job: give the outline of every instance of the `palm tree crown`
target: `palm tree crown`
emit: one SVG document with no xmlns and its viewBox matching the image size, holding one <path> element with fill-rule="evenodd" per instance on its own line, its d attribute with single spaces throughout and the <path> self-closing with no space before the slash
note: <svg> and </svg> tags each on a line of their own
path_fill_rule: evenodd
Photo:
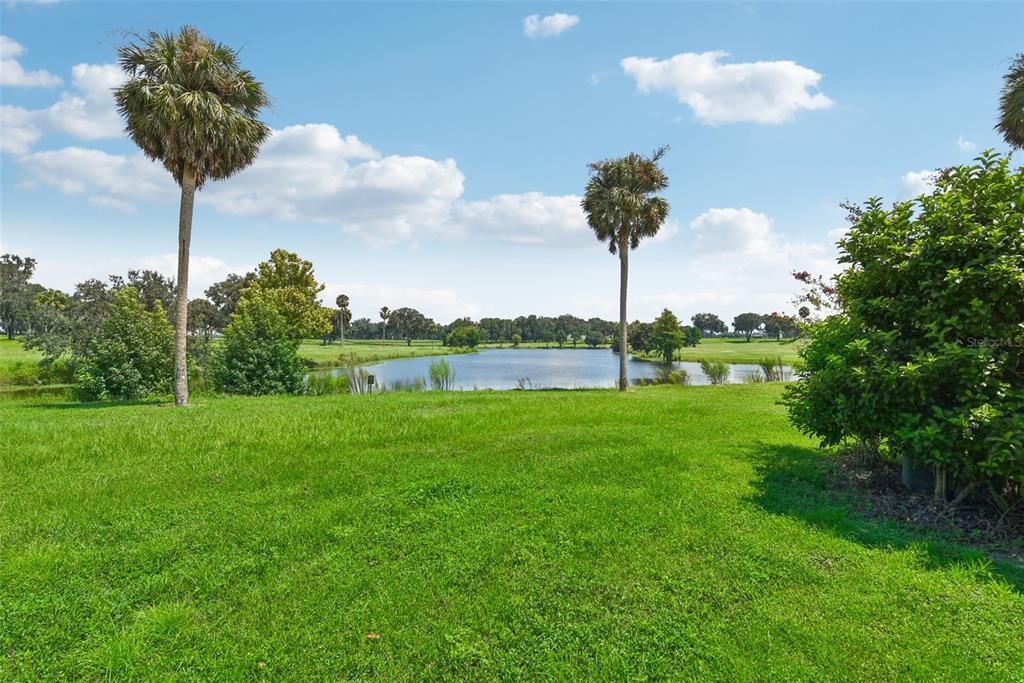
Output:
<svg viewBox="0 0 1024 683">
<path fill-rule="evenodd" d="M 187 171 L 194 175 L 196 189 L 201 188 L 206 179 L 224 179 L 251 164 L 270 131 L 257 117 L 270 101 L 261 84 L 247 71 L 239 66 L 237 52 L 226 45 L 215 43 L 193 27 L 185 26 L 176 34 L 147 33 L 138 44 L 129 44 L 118 49 L 119 62 L 129 79 L 114 92 L 118 108 L 126 122 L 126 132 L 148 157 L 162 162 L 180 186 Z"/>
<path fill-rule="evenodd" d="M 664 198 L 652 195 L 668 187 L 668 176 L 657 164 L 669 148 L 661 147 L 648 157 L 633 153 L 620 158 L 604 160 L 590 164 L 591 175 L 581 204 L 591 227 L 600 241 L 609 243 L 609 251 L 614 254 L 624 244 L 635 250 L 642 239 L 655 236 L 668 215 L 670 205 Z"/>
<path fill-rule="evenodd" d="M 1004 78 L 1004 86 L 1000 100 L 1000 117 L 996 127 L 1010 146 L 1019 149 L 1024 149 L 1024 52 L 1016 56 Z"/>
</svg>

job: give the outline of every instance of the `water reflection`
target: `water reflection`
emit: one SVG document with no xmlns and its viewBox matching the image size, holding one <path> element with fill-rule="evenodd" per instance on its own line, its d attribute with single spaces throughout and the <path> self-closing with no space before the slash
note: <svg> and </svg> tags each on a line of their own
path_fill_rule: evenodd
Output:
<svg viewBox="0 0 1024 683">
<path fill-rule="evenodd" d="M 487 389 L 602 388 L 615 387 L 618 375 L 618 355 L 606 349 L 489 349 L 473 354 L 443 356 L 455 371 L 454 388 L 460 390 Z M 380 382 L 391 385 L 397 381 L 408 384 L 427 377 L 430 363 L 438 357 L 420 357 L 384 361 L 363 367 Z M 662 364 L 629 359 L 628 370 L 631 379 L 655 379 Z M 728 383 L 742 383 L 748 375 L 761 376 L 760 366 L 753 364 L 729 364 Z M 690 384 L 703 385 L 711 383 L 697 362 L 675 362 L 671 368 L 686 370 Z M 346 372 L 338 369 L 322 371 L 333 374 Z M 788 376 L 792 376 L 791 368 L 783 367 Z"/>
</svg>

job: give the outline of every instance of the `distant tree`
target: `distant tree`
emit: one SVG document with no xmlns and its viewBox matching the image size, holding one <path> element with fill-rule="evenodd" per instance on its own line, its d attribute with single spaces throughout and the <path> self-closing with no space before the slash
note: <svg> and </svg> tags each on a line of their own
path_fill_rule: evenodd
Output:
<svg viewBox="0 0 1024 683">
<path fill-rule="evenodd" d="M 366 317 L 362 317 L 351 322 L 348 330 L 350 338 L 367 340 L 377 338 L 379 333 L 379 325 Z"/>
<path fill-rule="evenodd" d="M 123 284 L 136 290 L 140 300 L 148 311 L 154 311 L 157 303 L 161 304 L 172 322 L 174 313 L 175 285 L 174 280 L 166 277 L 156 271 L 150 270 L 129 270 Z M 119 283 L 115 281 L 115 289 L 120 288 Z"/>
<path fill-rule="evenodd" d="M 1024 149 L 1024 52 L 1016 56 L 1004 77 L 1004 86 L 1001 94 L 999 112 L 999 119 L 996 126 L 996 130 L 1003 135 L 1004 139 L 1011 148 L 1018 149 Z"/>
<path fill-rule="evenodd" d="M 633 351 L 640 353 L 648 353 L 656 349 L 653 340 L 653 325 L 649 323 L 639 321 L 635 321 L 629 325 L 628 342 Z M 621 336 L 614 342 L 613 346 L 618 346 L 621 342 Z"/>
<path fill-rule="evenodd" d="M 386 341 L 386 336 L 388 321 L 391 314 L 390 309 L 386 306 L 382 306 L 379 312 L 379 315 L 382 321 L 382 328 L 381 339 Z"/>
<path fill-rule="evenodd" d="M 585 341 L 590 348 L 595 348 L 604 343 L 605 337 L 598 331 L 590 329 L 585 333 Z"/>
<path fill-rule="evenodd" d="M 13 339 L 16 334 L 24 330 L 28 325 L 32 310 L 33 292 L 29 285 L 36 266 L 36 260 L 30 257 L 23 257 L 8 253 L 0 256 L 0 324 L 9 339 Z"/>
<path fill-rule="evenodd" d="M 780 340 L 784 337 L 791 338 L 799 335 L 800 331 L 800 326 L 798 321 L 791 316 L 775 312 L 763 317 L 764 330 L 767 335 Z"/>
<path fill-rule="evenodd" d="M 511 338 L 513 348 L 518 348 L 522 341 L 522 336 L 517 333 L 512 335 L 512 340 Z"/>
<path fill-rule="evenodd" d="M 651 344 L 662 356 L 666 363 L 672 361 L 675 353 L 682 345 L 684 339 L 679 320 L 667 307 L 652 324 L 651 333 Z"/>
<path fill-rule="evenodd" d="M 162 162 L 181 189 L 178 235 L 178 254 L 175 349 L 175 404 L 181 406 L 188 402 L 187 335 L 188 269 L 194 195 L 208 179 L 226 178 L 251 164 L 271 130 L 257 118 L 270 99 L 250 72 L 239 67 L 237 52 L 204 36 L 195 27 L 185 26 L 175 34 L 150 32 L 137 43 L 118 48 L 119 63 L 128 79 L 114 93 L 118 108 L 126 123 L 126 132 L 149 158 Z"/>
<path fill-rule="evenodd" d="M 619 389 L 624 392 L 628 387 L 626 348 L 627 344 L 627 305 L 628 251 L 638 247 L 641 240 L 656 235 L 669 214 L 669 204 L 664 198 L 654 195 L 668 187 L 668 177 L 658 164 L 668 147 L 660 147 L 649 158 L 633 153 L 621 158 L 604 160 L 589 165 L 591 175 L 581 204 L 589 224 L 600 241 L 608 242 L 610 252 L 620 257 L 619 333 L 621 350 L 619 376 Z"/>
<path fill-rule="evenodd" d="M 411 340 L 426 336 L 429 332 L 432 322 L 421 313 L 413 308 L 404 307 L 392 311 L 389 317 L 393 327 L 393 334 L 396 333 L 407 342 L 407 346 L 411 346 Z"/>
<path fill-rule="evenodd" d="M 80 360 L 75 371 L 76 393 L 81 400 L 127 400 L 168 393 L 172 390 L 172 373 L 174 358 L 174 331 L 160 302 L 150 312 L 145 308 L 137 291 L 130 287 L 124 287 L 113 292 L 108 314 Z"/>
<path fill-rule="evenodd" d="M 447 334 L 445 341 L 445 345 L 451 347 L 463 347 L 474 348 L 480 343 L 480 333 L 478 328 L 474 325 L 465 325 L 456 328 Z"/>
<path fill-rule="evenodd" d="M 200 335 L 207 339 L 219 328 L 220 312 L 214 304 L 205 298 L 196 298 L 189 302 L 188 322 L 190 335 Z"/>
<path fill-rule="evenodd" d="M 758 330 L 762 326 L 763 318 L 760 314 L 752 313 L 743 313 L 735 316 L 732 324 L 735 332 L 744 334 L 747 341 L 749 342 L 754 332 Z"/>
<path fill-rule="evenodd" d="M 346 294 L 341 294 L 336 297 L 335 301 L 338 311 L 337 320 L 339 337 L 342 345 L 344 345 L 346 329 L 350 323 L 352 314 L 349 308 L 349 298 Z"/>
<path fill-rule="evenodd" d="M 696 347 L 699 343 L 702 337 L 702 332 L 697 326 L 682 326 L 683 340 L 683 346 L 688 347 Z"/>
<path fill-rule="evenodd" d="M 710 313 L 699 313 L 691 317 L 692 324 L 705 335 L 712 336 L 726 334 L 728 331 L 728 327 L 717 315 Z"/>
<path fill-rule="evenodd" d="M 218 321 L 219 325 L 218 330 L 222 330 L 226 326 L 238 303 L 244 290 L 250 285 L 256 276 L 254 272 L 250 272 L 243 275 L 229 274 L 225 279 L 210 286 L 205 292 L 206 296 L 217 308 L 220 314 Z"/>
</svg>

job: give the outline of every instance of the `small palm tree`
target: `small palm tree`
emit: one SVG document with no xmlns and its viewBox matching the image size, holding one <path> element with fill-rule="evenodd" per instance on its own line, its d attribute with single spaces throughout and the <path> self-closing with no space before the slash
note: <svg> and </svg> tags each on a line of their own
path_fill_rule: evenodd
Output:
<svg viewBox="0 0 1024 683">
<path fill-rule="evenodd" d="M 346 319 L 348 315 L 349 298 L 346 294 L 341 294 L 336 297 L 336 304 L 338 308 L 340 344 L 344 347 Z"/>
<path fill-rule="evenodd" d="M 1018 149 L 1024 149 L 1024 52 L 1017 55 L 1004 77 L 1004 86 L 1000 100 L 1000 115 L 996 130 L 1002 134 L 1006 142 L 1012 147 Z"/>
<path fill-rule="evenodd" d="M 649 158 L 633 153 L 620 158 L 603 160 L 589 165 L 591 173 L 581 204 L 589 224 L 601 242 L 608 241 L 610 253 L 620 256 L 620 293 L 619 348 L 620 358 L 619 389 L 623 391 L 628 388 L 627 364 L 627 307 L 628 251 L 638 247 L 641 240 L 656 235 L 669 213 L 669 204 L 664 198 L 654 195 L 668 187 L 668 177 L 658 164 L 668 147 L 660 147 Z"/>
<path fill-rule="evenodd" d="M 388 321 L 390 317 L 391 313 L 388 307 L 386 305 L 380 309 L 379 314 L 382 321 L 382 341 L 386 339 L 386 329 Z"/>
<path fill-rule="evenodd" d="M 260 111 L 270 102 L 262 86 L 250 73 L 239 66 L 237 52 L 223 44 L 215 43 L 193 27 L 184 26 L 175 34 L 149 33 L 134 43 L 118 48 L 120 65 L 128 80 L 114 92 L 118 108 L 126 123 L 126 132 L 148 157 L 161 162 L 181 188 L 178 234 L 178 251 L 175 350 L 175 404 L 187 405 L 188 393 L 186 356 L 189 253 L 195 190 L 201 189 L 205 181 L 226 178 L 251 164 L 270 131 L 258 118 Z"/>
</svg>

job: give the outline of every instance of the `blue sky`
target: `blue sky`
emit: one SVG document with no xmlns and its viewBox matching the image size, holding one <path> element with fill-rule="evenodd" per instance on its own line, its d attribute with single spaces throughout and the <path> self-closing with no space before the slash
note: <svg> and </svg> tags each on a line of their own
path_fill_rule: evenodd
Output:
<svg viewBox="0 0 1024 683">
<path fill-rule="evenodd" d="M 616 318 L 618 263 L 588 232 L 577 207 L 591 160 L 668 144 L 671 216 L 662 236 L 631 255 L 630 318 L 651 319 L 666 305 L 679 314 L 792 310 L 790 269 L 827 272 L 835 268 L 833 243 L 845 223 L 838 202 L 878 195 L 892 201 L 922 190 L 929 170 L 967 161 L 985 147 L 1006 148 L 992 129 L 1001 77 L 1010 57 L 1024 49 L 1024 3 L 628 3 L 153 3 L 19 2 L 2 4 L 0 249 L 34 256 L 42 283 L 68 289 L 82 279 L 148 266 L 173 274 L 178 196 L 163 170 L 145 161 L 121 134 L 108 89 L 118 81 L 113 52 L 127 32 L 166 31 L 190 22 L 217 40 L 242 48 L 242 62 L 262 80 L 275 102 L 265 121 L 277 132 L 252 169 L 204 189 L 197 204 L 193 237 L 193 294 L 231 271 L 247 270 L 279 246 L 313 260 L 329 298 L 346 291 L 357 316 L 372 315 L 382 305 L 415 307 L 443 322 L 461 315 L 575 314 Z"/>
</svg>

